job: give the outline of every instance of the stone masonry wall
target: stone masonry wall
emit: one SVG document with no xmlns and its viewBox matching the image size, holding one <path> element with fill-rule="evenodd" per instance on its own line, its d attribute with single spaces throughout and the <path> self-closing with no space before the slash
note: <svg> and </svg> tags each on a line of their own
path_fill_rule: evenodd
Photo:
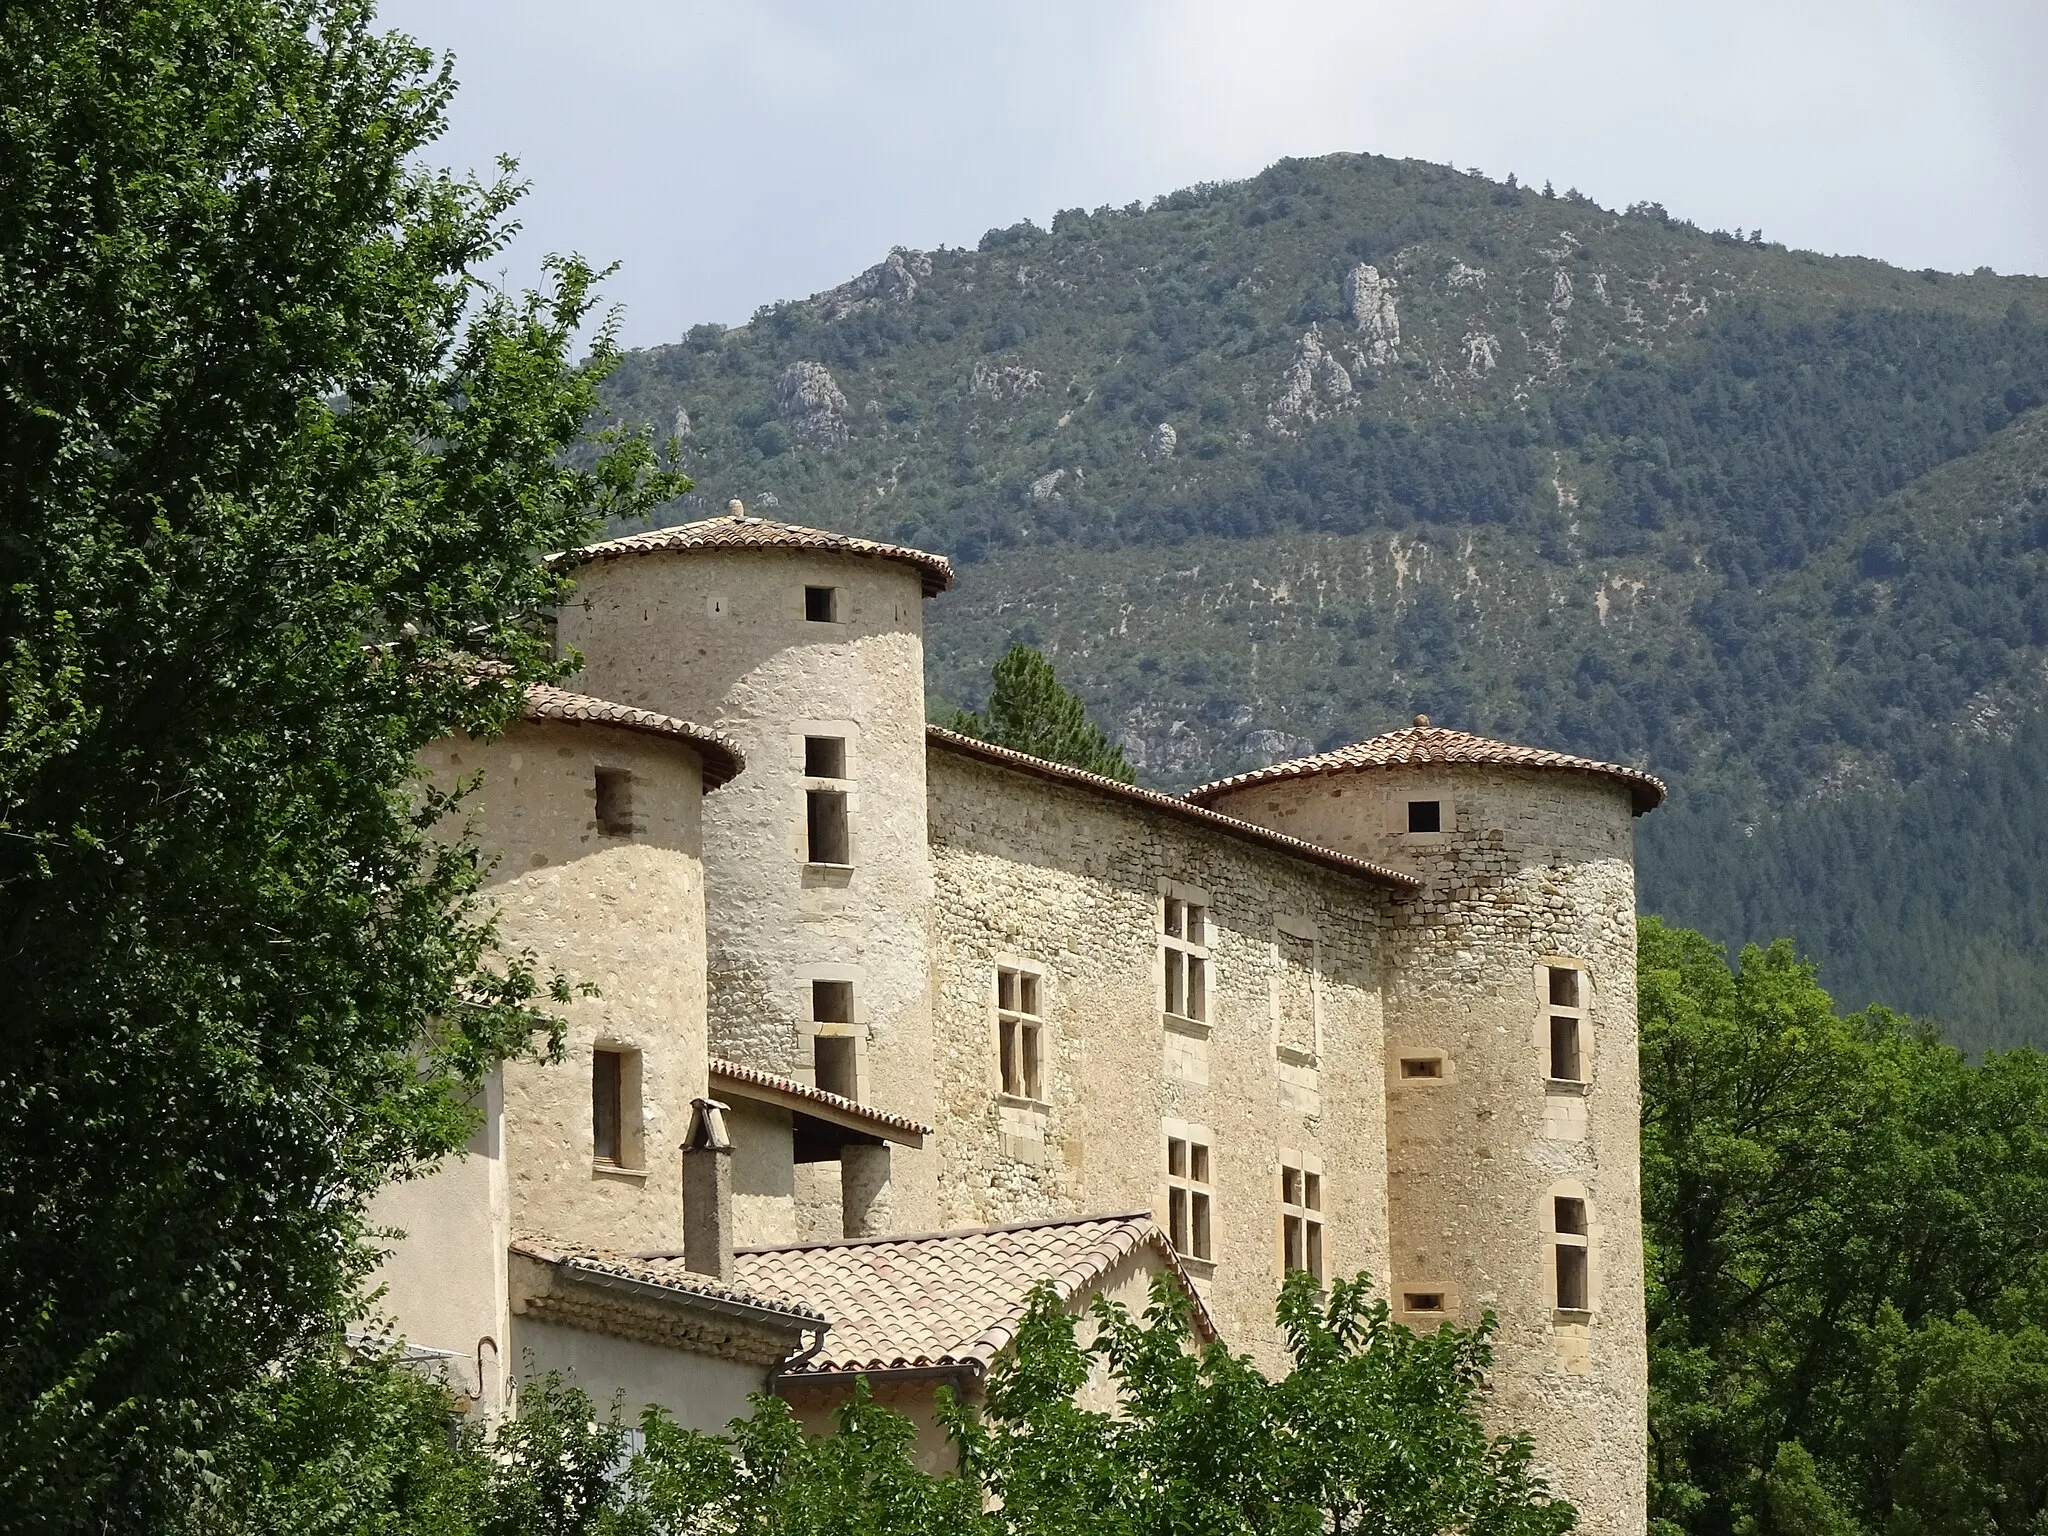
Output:
<svg viewBox="0 0 2048 1536">
<path fill-rule="evenodd" d="M 709 918 L 710 1040 L 715 1053 L 767 1071 L 811 1080 L 812 981 L 851 981 L 860 1098 L 926 1122 L 931 1102 L 926 950 L 931 878 L 925 843 L 922 597 L 919 571 L 901 562 L 824 552 L 740 549 L 643 554 L 580 567 L 577 593 L 559 614 L 558 642 L 583 654 L 584 668 L 571 687 L 684 718 L 731 736 L 747 755 L 748 770 L 706 804 L 705 855 Z M 833 869 L 806 864 L 806 788 L 840 787 L 850 796 L 851 868 Z M 900 1151 L 893 1158 L 892 1218 L 899 1231 L 933 1223 L 931 1158 Z M 806 735 L 835 736 L 846 741 L 846 779 L 835 786 L 804 777 Z M 836 1163 L 797 1169 L 799 1213 L 837 1205 Z M 803 593 L 811 584 L 837 589 L 837 610 L 831 623 L 806 620 Z"/>
<path fill-rule="evenodd" d="M 1225 1339 L 1274 1368 L 1283 1362 L 1271 1307 L 1282 1275 L 1277 1177 L 1282 1149 L 1304 1154 L 1323 1171 L 1328 1273 L 1386 1272 L 1388 1251 L 1378 931 L 1385 894 L 1363 881 L 1083 788 L 1059 785 L 934 746 L 927 766 L 934 875 L 935 1134 L 923 1155 L 938 1160 L 940 1226 L 995 1224 L 1055 1214 L 1152 1210 L 1165 1220 L 1165 1123 L 1207 1128 L 1213 1150 L 1214 1264 L 1190 1263 Z M 1163 880 L 1208 899 L 1213 979 L 1207 1039 L 1168 1027 L 1163 1015 L 1159 929 Z M 1000 1095 L 995 984 L 999 964 L 1042 970 L 1045 1080 L 1042 1106 Z M 1281 1054 L 1275 1009 L 1280 924 L 1314 936 L 1321 1036 L 1312 1053 Z"/>
<path fill-rule="evenodd" d="M 1386 986 L 1391 1221 L 1397 1295 L 1438 1294 L 1468 1327 L 1488 1308 L 1501 1320 L 1493 1385 L 1500 1422 L 1535 1434 L 1540 1464 L 1579 1508 L 1583 1530 L 1638 1536 L 1644 1527 L 1647 1395 L 1641 1251 L 1632 817 L 1626 788 L 1587 774 L 1468 766 L 1379 769 L 1254 786 L 1217 802 L 1217 809 L 1400 868 L 1426 880 L 1425 892 L 1395 908 L 1387 933 Z M 1590 1032 L 1584 1086 L 1548 1082 L 1547 967 L 1581 967 Z M 1556 1307 L 1554 1202 L 1559 1195 L 1585 1199 L 1590 1229 L 1591 1308 L 1567 1313 Z M 1407 833 L 1408 800 L 1439 800 L 1443 832 Z M 1438 1077 L 1402 1077 L 1402 1058 L 1439 1060 Z"/>
</svg>

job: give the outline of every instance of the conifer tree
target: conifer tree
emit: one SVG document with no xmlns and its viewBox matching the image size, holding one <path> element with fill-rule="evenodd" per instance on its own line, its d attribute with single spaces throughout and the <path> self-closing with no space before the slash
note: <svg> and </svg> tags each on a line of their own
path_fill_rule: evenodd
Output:
<svg viewBox="0 0 2048 1536">
<path fill-rule="evenodd" d="M 992 667 L 992 690 L 986 707 L 982 712 L 958 711 L 944 724 L 960 733 L 1127 783 L 1135 783 L 1135 771 L 1120 748 L 1089 719 L 1082 699 L 1059 683 L 1052 665 L 1037 649 L 1018 642 Z"/>
</svg>

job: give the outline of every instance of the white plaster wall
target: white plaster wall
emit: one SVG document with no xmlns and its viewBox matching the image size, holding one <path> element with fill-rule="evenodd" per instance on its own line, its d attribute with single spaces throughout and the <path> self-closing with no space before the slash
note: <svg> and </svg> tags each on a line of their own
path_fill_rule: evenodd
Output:
<svg viewBox="0 0 2048 1536">
<path fill-rule="evenodd" d="M 934 747 L 927 770 L 937 895 L 934 908 L 936 1137 L 942 1225 L 996 1224 L 1055 1214 L 1164 1209 L 1163 1123 L 1172 1119 L 1208 1128 L 1214 1152 L 1215 1267 L 1197 1280 L 1227 1340 L 1273 1369 L 1284 1363 L 1272 1307 L 1282 1278 L 1277 1174 L 1282 1150 L 1311 1153 L 1324 1169 L 1328 1272 L 1387 1272 L 1386 1136 L 1378 941 L 1382 892 L 1360 880 L 1083 789 L 1055 784 Z M 1207 1041 L 1191 1041 L 1163 1025 L 1158 930 L 1159 880 L 1200 888 L 1210 896 L 1212 1011 Z M 1001 1102 L 993 982 L 995 966 L 1025 962 L 1044 968 L 1047 1110 L 1035 1118 Z M 1320 933 L 1322 1044 L 1311 1072 L 1282 1061 L 1275 1048 L 1276 925 L 1286 918 Z M 1188 1051 L 1198 1044 L 1204 1069 L 1192 1072 Z"/>
<path fill-rule="evenodd" d="M 751 1415 L 748 1395 L 766 1390 L 767 1370 L 763 1367 L 519 1316 L 511 1320 L 517 1374 L 521 1383 L 554 1371 L 585 1392 L 602 1413 L 616 1404 L 630 1423 L 646 1405 L 663 1407 L 681 1427 L 722 1434 L 731 1421 Z"/>
<path fill-rule="evenodd" d="M 1216 809 L 1414 873 L 1426 882 L 1425 892 L 1390 909 L 1386 954 L 1390 1191 L 1396 1289 L 1447 1290 L 1464 1325 L 1492 1308 L 1501 1320 L 1493 1385 L 1500 1423 L 1533 1433 L 1540 1462 L 1579 1509 L 1584 1530 L 1638 1536 L 1646 1518 L 1647 1363 L 1641 1253 L 1633 824 L 1627 787 L 1586 774 L 1470 766 L 1370 770 L 1253 786 L 1217 800 Z M 1583 1095 L 1546 1088 L 1547 1034 L 1540 970 L 1547 959 L 1583 961 L 1590 977 L 1590 1083 Z M 1590 1321 L 1557 1313 L 1552 1264 L 1552 1197 L 1582 1191 L 1590 1206 L 1593 1292 Z M 1405 809 L 1411 797 L 1446 801 L 1442 835 L 1406 834 Z M 1441 1053 L 1446 1067 L 1441 1081 L 1401 1081 L 1399 1057 Z"/>
<path fill-rule="evenodd" d="M 931 1099 L 927 937 L 932 886 L 925 836 L 922 604 L 920 572 L 898 561 L 797 550 L 697 550 L 647 554 L 583 566 L 559 621 L 559 642 L 585 658 L 579 689 L 711 725 L 739 742 L 748 770 L 706 803 L 705 845 L 710 921 L 710 1039 L 718 1054 L 805 1081 L 810 1077 L 810 982 L 822 978 L 854 981 L 864 1100 L 926 1122 Z M 849 872 L 805 866 L 804 735 L 838 735 L 847 741 L 853 866 Z M 936 1188 L 929 1158 L 903 1151 L 894 1157 L 894 1217 L 899 1229 L 931 1225 Z M 839 588 L 842 621 L 818 625 L 802 617 L 805 585 Z"/>
</svg>

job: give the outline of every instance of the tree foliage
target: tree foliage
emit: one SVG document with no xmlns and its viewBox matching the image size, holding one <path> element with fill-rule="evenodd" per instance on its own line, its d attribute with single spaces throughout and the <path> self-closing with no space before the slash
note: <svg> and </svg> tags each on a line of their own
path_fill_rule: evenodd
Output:
<svg viewBox="0 0 2048 1536">
<path fill-rule="evenodd" d="M 944 723 L 955 731 L 1052 761 L 1063 763 L 1127 783 L 1135 782 L 1135 771 L 1123 752 L 1089 719 L 1082 699 L 1059 683 L 1051 662 L 1035 648 L 1018 642 L 992 668 L 992 688 L 985 708 L 981 712 L 957 711 Z"/>
<path fill-rule="evenodd" d="M 529 1383 L 519 1419 L 493 1435 L 435 1432 L 436 1387 L 386 1360 L 310 1360 L 278 1409 L 257 1417 L 192 1515 L 190 1536 L 403 1532 L 429 1536 L 645 1536 L 709 1531 L 729 1536 L 934 1536 L 1441 1536 L 1548 1536 L 1575 1528 L 1575 1513 L 1532 1476 L 1526 1438 L 1489 1435 L 1477 1418 L 1493 1325 L 1418 1336 L 1395 1324 L 1363 1278 L 1336 1282 L 1321 1305 L 1307 1276 L 1295 1275 L 1278 1303 L 1294 1366 L 1276 1382 L 1221 1346 L 1193 1349 L 1186 1300 L 1162 1281 L 1143 1320 L 1098 1301 L 1090 1343 L 1049 1287 L 1034 1294 L 1014 1350 L 992 1372 L 985 1407 L 967 1407 L 942 1391 L 940 1409 L 957 1455 L 957 1471 L 930 1475 L 915 1465 L 913 1425 L 871 1399 L 863 1382 L 837 1412 L 835 1434 L 809 1436 L 783 1401 L 764 1397 L 722 1437 L 682 1430 L 657 1409 L 641 1417 L 637 1435 L 559 1381 Z"/>
<path fill-rule="evenodd" d="M 2033 1532 L 2048 1507 L 2048 1425 L 2043 1328 L 2048 1307 L 2048 1058 L 2023 1049 L 1972 1065 L 1925 1029 L 1880 1008 L 1842 1017 L 1788 942 L 1746 950 L 1733 970 L 1710 940 L 1651 920 L 1642 923 L 1639 986 L 1644 1102 L 1643 1170 L 1651 1342 L 1653 1507 L 1664 1529 L 1693 1533 L 1950 1531 Z"/>
<path fill-rule="evenodd" d="M 536 617 L 562 590 L 536 556 L 679 490 L 640 437 L 608 437 L 576 468 L 559 456 L 582 432 L 615 349 L 601 327 L 591 368 L 571 367 L 569 349 L 592 315 L 594 273 L 579 260 L 556 261 L 546 293 L 505 296 L 472 275 L 503 246 L 517 187 L 455 180 L 417 163 L 441 130 L 453 83 L 446 64 L 373 26 L 369 0 L 49 0 L 0 9 L 0 956 L 7 1022 L 0 1077 L 0 1495 L 9 1518 L 49 1530 L 140 1526 L 197 1477 L 244 1387 L 335 1321 L 365 1266 L 361 1209 L 372 1190 L 460 1145 L 472 1120 L 467 1097 L 490 1062 L 531 1045 L 562 979 L 499 947 L 477 896 L 477 851 L 435 828 L 456 803 L 412 781 L 418 747 L 455 730 L 493 731 L 517 710 L 524 681 L 557 675 Z M 469 663 L 482 653 L 505 665 L 480 681 Z"/>
</svg>

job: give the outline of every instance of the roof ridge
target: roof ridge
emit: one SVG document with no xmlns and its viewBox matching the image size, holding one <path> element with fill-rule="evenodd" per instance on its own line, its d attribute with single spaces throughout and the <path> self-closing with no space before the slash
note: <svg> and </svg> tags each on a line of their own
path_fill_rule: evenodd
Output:
<svg viewBox="0 0 2048 1536">
<path fill-rule="evenodd" d="M 1156 1223 L 1156 1216 L 1149 1210 L 1130 1211 L 1041 1218 L 1005 1224 L 853 1238 L 820 1239 L 784 1244 L 736 1247 L 735 1253 L 755 1255 L 939 1240 L 993 1235 L 1089 1224 Z M 680 1254 L 648 1254 L 634 1256 L 672 1258 Z"/>
<path fill-rule="evenodd" d="M 775 548 L 829 552 L 896 560 L 920 568 L 924 596 L 931 597 L 950 588 L 955 578 L 951 563 L 945 556 L 907 546 L 746 514 L 727 514 L 675 524 L 556 552 L 546 557 L 546 565 L 557 568 L 671 550 L 735 548 Z"/>
</svg>

